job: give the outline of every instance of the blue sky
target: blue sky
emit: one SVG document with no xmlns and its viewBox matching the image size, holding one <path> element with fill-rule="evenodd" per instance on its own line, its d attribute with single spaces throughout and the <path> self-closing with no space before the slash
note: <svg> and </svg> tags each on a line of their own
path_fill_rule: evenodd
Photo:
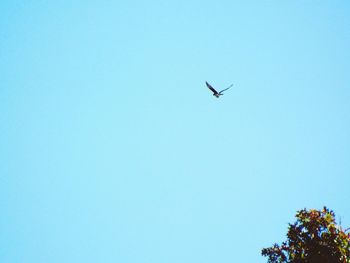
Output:
<svg viewBox="0 0 350 263">
<path fill-rule="evenodd" d="M 43 1 L 1 1 L 0 6 L 0 132 L 0 202 L 2 214 L 0 221 L 0 261 L 5 262 L 147 262 L 151 263 L 224 262 L 267 262 L 260 254 L 262 248 L 284 240 L 288 222 L 293 222 L 295 211 L 304 208 L 320 208 L 325 205 L 334 210 L 345 226 L 350 226 L 349 194 L 350 176 L 350 4 L 346 1 L 103 1 Z M 220 99 L 214 98 L 205 86 L 206 80 L 219 90 L 234 84 Z"/>
</svg>

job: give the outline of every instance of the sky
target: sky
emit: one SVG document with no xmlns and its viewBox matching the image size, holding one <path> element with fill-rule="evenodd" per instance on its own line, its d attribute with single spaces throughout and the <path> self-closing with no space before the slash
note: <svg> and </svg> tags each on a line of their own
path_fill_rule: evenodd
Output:
<svg viewBox="0 0 350 263">
<path fill-rule="evenodd" d="M 324 205 L 334 210 L 344 227 L 350 227 L 350 102 L 350 2 L 345 0 L 303 1 L 276 0 L 220 1 L 195 0 L 163 1 L 91 1 L 2 0 L 0 4 L 0 204 L 0 262 L 102 262 L 145 263 L 268 262 L 260 255 L 261 249 L 286 240 L 288 223 L 294 222 L 296 211 L 305 208 L 321 209 Z M 219 90 L 235 85 L 218 99 L 205 87 L 205 80 Z"/>
</svg>

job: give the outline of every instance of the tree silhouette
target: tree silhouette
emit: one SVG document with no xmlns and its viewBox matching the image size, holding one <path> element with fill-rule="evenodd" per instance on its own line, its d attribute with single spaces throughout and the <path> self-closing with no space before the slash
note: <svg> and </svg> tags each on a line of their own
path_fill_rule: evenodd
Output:
<svg viewBox="0 0 350 263">
<path fill-rule="evenodd" d="M 334 212 L 325 207 L 321 210 L 308 210 L 304 209 L 297 212 L 296 216 L 297 220 L 294 224 L 289 224 L 289 227 L 287 235 L 287 241 L 283 242 L 281 245 L 275 244 L 271 247 L 262 249 L 262 255 L 268 257 L 268 262 L 271 263 L 350 263 L 350 233 L 347 233 L 349 229 L 343 230 L 341 226 L 336 224 Z"/>
</svg>

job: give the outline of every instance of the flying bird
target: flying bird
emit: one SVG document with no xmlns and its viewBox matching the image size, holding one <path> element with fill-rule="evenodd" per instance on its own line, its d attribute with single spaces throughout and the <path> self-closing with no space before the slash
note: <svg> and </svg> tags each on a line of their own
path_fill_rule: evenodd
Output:
<svg viewBox="0 0 350 263">
<path fill-rule="evenodd" d="M 217 97 L 218 99 L 221 95 L 225 95 L 222 93 L 227 90 L 233 86 L 233 84 L 232 84 L 227 88 L 218 92 L 207 82 L 206 83 L 207 87 L 213 92 L 213 96 Z"/>
</svg>

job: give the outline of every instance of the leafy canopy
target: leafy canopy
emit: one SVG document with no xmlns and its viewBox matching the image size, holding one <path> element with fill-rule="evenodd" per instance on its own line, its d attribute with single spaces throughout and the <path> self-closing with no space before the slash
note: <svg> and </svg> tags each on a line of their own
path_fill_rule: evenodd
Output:
<svg viewBox="0 0 350 263">
<path fill-rule="evenodd" d="M 271 247 L 262 249 L 262 255 L 268 258 L 268 263 L 350 263 L 350 233 L 347 233 L 349 229 L 343 230 L 341 226 L 336 224 L 334 212 L 325 207 L 321 210 L 308 210 L 304 209 L 297 212 L 296 216 L 297 220 L 294 224 L 289 224 L 289 227 L 287 235 L 287 241 L 283 242 L 281 245 L 275 244 Z"/>
</svg>

